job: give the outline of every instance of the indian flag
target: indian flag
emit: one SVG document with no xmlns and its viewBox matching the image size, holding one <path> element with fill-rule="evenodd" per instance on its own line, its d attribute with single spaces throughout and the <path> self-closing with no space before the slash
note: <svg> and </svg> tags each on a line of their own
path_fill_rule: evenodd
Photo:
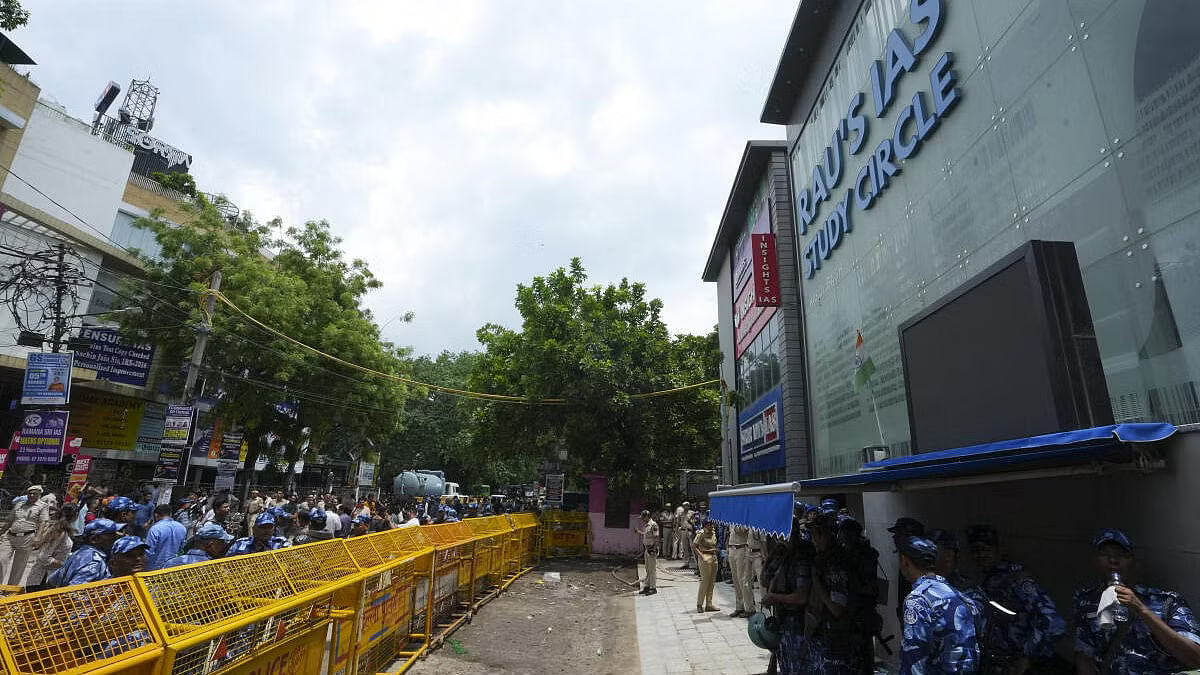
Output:
<svg viewBox="0 0 1200 675">
<path fill-rule="evenodd" d="M 855 392 L 859 391 L 864 387 L 875 371 L 875 366 L 871 358 L 867 354 L 864 345 L 864 341 L 860 331 L 856 330 L 856 340 L 854 358 L 854 380 Z"/>
</svg>

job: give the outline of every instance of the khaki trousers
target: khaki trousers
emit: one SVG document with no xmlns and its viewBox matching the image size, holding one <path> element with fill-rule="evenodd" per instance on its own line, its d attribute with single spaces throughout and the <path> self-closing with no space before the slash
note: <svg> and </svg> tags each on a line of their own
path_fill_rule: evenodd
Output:
<svg viewBox="0 0 1200 675">
<path fill-rule="evenodd" d="M 700 559 L 699 564 L 701 580 L 698 590 L 697 601 L 697 608 L 705 608 L 713 606 L 713 596 L 717 564 L 715 560 L 711 562 L 706 562 Z"/>
<path fill-rule="evenodd" d="M 643 588 L 656 588 L 656 565 L 657 557 L 653 552 L 651 547 L 644 546 L 644 558 L 646 570 Z"/>
<path fill-rule="evenodd" d="M 18 535 L 7 531 L 0 539 L 0 583 L 22 586 L 26 585 L 29 570 L 33 555 L 32 544 L 34 534 Z"/>
<path fill-rule="evenodd" d="M 753 587 L 754 570 L 753 561 L 748 547 L 729 548 L 730 558 L 730 565 L 735 593 L 735 599 L 736 609 L 749 613 L 754 613 L 756 604 Z"/>
</svg>

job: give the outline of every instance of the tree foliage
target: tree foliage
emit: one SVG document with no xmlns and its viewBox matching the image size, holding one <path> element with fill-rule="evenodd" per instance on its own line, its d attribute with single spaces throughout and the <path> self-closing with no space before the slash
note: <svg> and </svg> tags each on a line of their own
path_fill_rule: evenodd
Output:
<svg viewBox="0 0 1200 675">
<path fill-rule="evenodd" d="M 505 457 L 526 460 L 557 459 L 560 450 L 567 451 L 572 472 L 599 472 L 614 478 L 616 484 L 656 490 L 670 483 L 679 468 L 711 468 L 716 464 L 720 441 L 719 400 L 716 388 L 702 388 L 655 398 L 631 398 L 630 394 L 667 390 L 716 378 L 720 359 L 715 332 L 707 336 L 671 336 L 661 318 L 662 301 L 647 297 L 645 285 L 624 279 L 617 284 L 587 286 L 587 274 L 577 257 L 569 265 L 517 287 L 516 306 L 523 320 L 520 332 L 489 323 L 476 333 L 486 351 L 478 360 L 470 381 L 478 390 L 537 398 L 565 398 L 570 402 L 562 406 L 540 406 L 499 403 L 485 403 L 476 414 L 475 443 Z"/>
<path fill-rule="evenodd" d="M 7 31 L 11 31 L 27 24 L 30 16 L 30 12 L 22 7 L 20 0 L 0 0 L 0 29 Z"/>
<path fill-rule="evenodd" d="M 194 178 L 189 174 L 181 172 L 172 172 L 168 173 L 158 172 L 151 172 L 151 178 L 165 187 L 175 190 L 185 195 L 195 197 L 197 193 L 197 189 Z"/>
<path fill-rule="evenodd" d="M 141 314 L 121 314 L 122 331 L 155 342 L 163 363 L 181 366 L 190 358 L 195 339 L 194 327 L 202 320 L 204 291 L 214 271 L 223 272 L 221 292 L 252 317 L 328 354 L 386 373 L 401 373 L 404 353 L 382 339 L 371 314 L 360 304 L 367 293 L 381 285 L 362 260 L 346 261 L 327 221 L 311 221 L 299 228 L 288 228 L 285 238 L 271 239 L 280 222 L 258 223 L 248 212 L 232 223 L 202 196 L 184 207 L 191 221 L 176 227 L 156 217 L 139 219 L 134 225 L 153 231 L 162 251 L 158 258 L 143 257 L 146 281 L 130 284 L 124 295 L 143 307 Z M 251 451 L 247 466 L 264 450 L 296 461 L 306 440 L 317 448 L 336 430 L 354 429 L 361 439 L 389 436 L 398 426 L 406 389 L 398 382 L 353 371 L 304 350 L 257 327 L 219 303 L 212 317 L 213 328 L 202 372 L 208 394 L 220 393 L 216 414 L 245 428 Z M 173 391 L 180 393 L 185 371 L 181 367 L 166 374 Z"/>
</svg>

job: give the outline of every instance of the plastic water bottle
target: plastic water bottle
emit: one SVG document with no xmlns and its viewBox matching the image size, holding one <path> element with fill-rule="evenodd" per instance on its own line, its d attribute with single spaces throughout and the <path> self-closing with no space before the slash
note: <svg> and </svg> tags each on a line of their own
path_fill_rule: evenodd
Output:
<svg viewBox="0 0 1200 675">
<path fill-rule="evenodd" d="M 1129 621 L 1129 608 L 1122 604 L 1119 604 L 1111 609 L 1114 622 L 1118 626 Z M 1110 586 L 1123 585 L 1119 572 L 1113 571 L 1110 576 Z"/>
</svg>

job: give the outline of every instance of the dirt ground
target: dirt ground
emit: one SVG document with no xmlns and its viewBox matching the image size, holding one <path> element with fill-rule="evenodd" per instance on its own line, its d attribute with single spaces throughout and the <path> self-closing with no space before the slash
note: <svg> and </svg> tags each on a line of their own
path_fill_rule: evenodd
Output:
<svg viewBox="0 0 1200 675">
<path fill-rule="evenodd" d="M 612 572 L 629 582 L 637 578 L 636 567 L 630 562 L 596 559 L 546 561 L 516 581 L 505 592 L 479 610 L 472 622 L 457 629 L 442 647 L 414 665 L 410 672 L 419 675 L 482 675 L 486 673 L 538 674 L 555 673 L 588 673 L 626 675 L 639 672 L 634 595 L 636 588 L 617 581 Z M 545 572 L 559 572 L 562 581 L 556 584 L 542 582 Z M 450 640 L 456 640 L 466 653 L 456 654 Z"/>
</svg>

